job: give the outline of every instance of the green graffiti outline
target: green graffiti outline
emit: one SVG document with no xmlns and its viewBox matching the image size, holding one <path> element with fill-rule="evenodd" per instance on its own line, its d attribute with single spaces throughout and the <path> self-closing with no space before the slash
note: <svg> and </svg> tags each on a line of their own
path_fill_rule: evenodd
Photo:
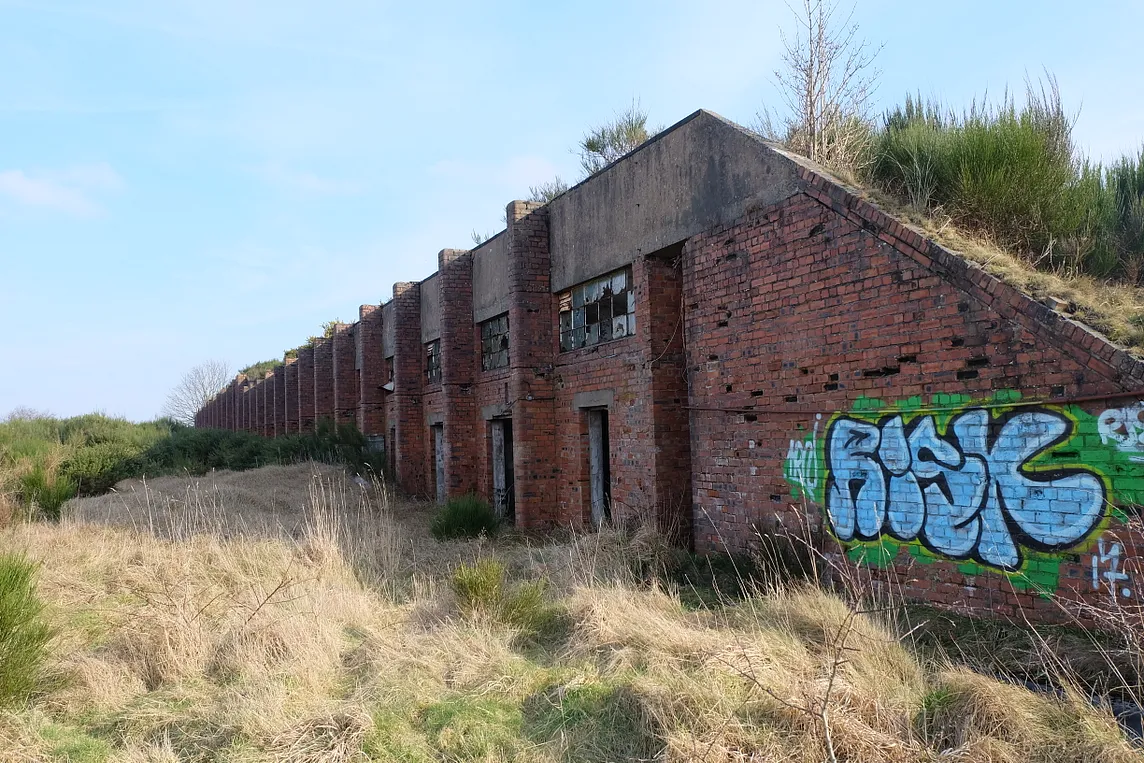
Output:
<svg viewBox="0 0 1144 763">
<path fill-rule="evenodd" d="M 902 541 L 885 534 L 873 540 L 841 540 L 834 533 L 828 521 L 824 522 L 826 529 L 843 548 L 848 560 L 882 569 L 890 566 L 904 549 L 919 564 L 952 563 L 965 575 L 1000 574 L 1008 578 L 1016 589 L 1033 591 L 1046 598 L 1059 587 L 1062 557 L 1087 551 L 1115 522 L 1127 523 L 1129 519 L 1123 505 L 1144 505 L 1144 477 L 1125 452 L 1102 441 L 1097 426 L 1097 416 L 1073 404 L 1036 404 L 1028 407 L 1040 407 L 1065 416 L 1073 425 L 1067 439 L 1034 455 L 1024 466 L 1027 471 L 1035 473 L 1064 469 L 1082 469 L 1098 477 L 1104 486 L 1107 506 L 1101 521 L 1086 535 L 1067 548 L 1049 552 L 1023 548 L 1023 561 L 1015 571 L 997 568 L 972 560 L 956 560 L 934 553 L 917 539 Z M 920 395 L 894 401 L 888 405 L 880 398 L 861 396 L 854 401 L 850 411 L 838 411 L 823 419 L 825 423 L 816 442 L 818 484 L 814 495 L 805 497 L 819 507 L 825 507 L 825 493 L 828 474 L 825 450 L 826 436 L 838 418 L 846 416 L 875 425 L 893 414 L 902 415 L 905 425 L 921 416 L 930 415 L 939 434 L 945 436 L 953 419 L 974 406 L 986 405 L 991 421 L 1009 413 L 1024 398 L 1019 390 L 997 390 L 987 399 L 976 399 L 965 393 L 936 393 L 926 407 Z M 805 489 L 794 480 L 790 460 L 784 457 L 784 475 L 796 499 L 804 497 Z M 1059 457 L 1058 451 L 1075 451 L 1077 456 Z M 803 444 L 815 436 L 812 431 L 803 437 Z M 1085 452 L 1099 457 L 1086 459 Z"/>
</svg>

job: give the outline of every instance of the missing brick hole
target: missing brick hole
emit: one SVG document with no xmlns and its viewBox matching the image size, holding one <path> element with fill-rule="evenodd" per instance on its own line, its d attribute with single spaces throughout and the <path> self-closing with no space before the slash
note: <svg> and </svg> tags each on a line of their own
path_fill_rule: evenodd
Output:
<svg viewBox="0 0 1144 763">
<path fill-rule="evenodd" d="M 736 238 L 732 237 L 724 241 L 724 246 L 729 246 L 734 244 L 735 243 L 735 239 Z"/>
<path fill-rule="evenodd" d="M 825 224 L 820 222 L 812 227 L 808 233 L 807 238 L 810 238 L 820 234 L 825 230 Z"/>
<path fill-rule="evenodd" d="M 739 257 L 740 253 L 736 251 L 731 253 L 726 256 L 725 261 L 731 261 L 735 260 Z"/>
<path fill-rule="evenodd" d="M 711 355 L 708 355 L 708 361 L 716 361 L 719 359 L 718 355 L 713 354 L 709 354 Z"/>
<path fill-rule="evenodd" d="M 784 398 L 786 403 L 795 403 L 799 401 L 797 395 L 789 395 Z"/>
<path fill-rule="evenodd" d="M 988 356 L 978 356 L 969 359 L 966 363 L 967 368 L 980 368 L 988 366 L 990 362 Z"/>
<path fill-rule="evenodd" d="M 900 364 L 909 363 L 917 363 L 917 355 L 910 355 L 903 355 L 898 357 L 896 361 Z"/>
<path fill-rule="evenodd" d="M 810 369 L 806 368 L 800 368 L 800 370 L 801 374 L 806 375 L 810 374 Z"/>
<path fill-rule="evenodd" d="M 719 320 L 721 321 L 717 321 L 717 327 L 727 327 L 728 325 L 728 321 L 726 320 Z"/>
<path fill-rule="evenodd" d="M 964 346 L 965 342 L 964 338 L 955 338 L 951 340 L 951 347 L 960 347 Z"/>
<path fill-rule="evenodd" d="M 782 501 L 782 496 L 779 494 L 770 494 L 770 498 L 772 502 L 778 503 Z"/>
<path fill-rule="evenodd" d="M 1079 451 L 1073 450 L 1060 450 L 1052 452 L 1052 458 L 1057 459 L 1065 459 L 1074 460 L 1079 458 Z"/>
<path fill-rule="evenodd" d="M 965 380 L 978 378 L 979 374 L 978 370 L 962 370 L 957 372 L 956 377 L 959 380 Z"/>
<path fill-rule="evenodd" d="M 744 422 L 756 422 L 759 417 L 755 414 L 744 414 L 743 417 Z"/>
<path fill-rule="evenodd" d="M 836 391 L 840 386 L 836 383 L 827 383 L 823 385 L 824 391 Z"/>
<path fill-rule="evenodd" d="M 969 309 L 969 303 L 965 301 L 960 301 L 962 302 L 958 302 L 957 307 L 959 313 L 966 313 Z"/>
<path fill-rule="evenodd" d="M 878 378 L 890 376 L 900 373 L 900 367 L 896 366 L 885 366 L 878 369 L 872 369 L 861 372 L 863 377 L 870 378 Z"/>
<path fill-rule="evenodd" d="M 1062 385 L 1055 385 L 1051 387 L 1050 394 L 1054 397 L 1060 397 L 1065 395 L 1065 387 Z"/>
<path fill-rule="evenodd" d="M 870 220 L 864 220 L 862 226 L 862 230 L 877 235 L 881 233 L 881 228 Z"/>
<path fill-rule="evenodd" d="M 760 397 L 764 395 L 765 394 L 763 390 L 755 390 L 750 393 L 751 397 Z"/>
<path fill-rule="evenodd" d="M 725 392 L 730 394 L 733 390 L 733 385 L 727 384 L 729 385 L 725 385 Z"/>
<path fill-rule="evenodd" d="M 839 374 L 837 373 L 833 373 L 829 375 L 829 381 L 835 382 L 839 380 Z"/>
</svg>

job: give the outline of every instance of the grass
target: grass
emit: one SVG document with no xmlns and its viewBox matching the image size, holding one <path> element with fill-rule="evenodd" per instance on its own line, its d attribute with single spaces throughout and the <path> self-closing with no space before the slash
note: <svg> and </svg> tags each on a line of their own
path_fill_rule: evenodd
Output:
<svg viewBox="0 0 1144 763">
<path fill-rule="evenodd" d="M 451 498 L 441 507 L 433 518 L 430 531 L 437 540 L 445 540 L 461 538 L 474 538 L 483 535 L 494 536 L 502 523 L 489 503 L 475 495 L 471 494 L 463 496 Z"/>
<path fill-rule="evenodd" d="M 848 761 L 1126 761 L 1139 759 L 1106 710 L 1069 696 L 1039 695 L 969 670 L 957 654 L 906 636 L 897 619 L 806 583 L 771 577 L 769 588 L 741 585 L 727 596 L 708 592 L 685 604 L 680 593 L 718 581 L 726 566 L 713 560 L 652 559 L 656 543 L 619 530 L 534 540 L 506 528 L 497 536 L 436 542 L 430 531 L 434 506 L 392 498 L 381 482 L 362 488 L 333 465 L 301 464 L 122 483 L 115 493 L 68 502 L 59 523 L 18 523 L 0 532 L 0 544 L 45 565 L 38 589 L 58 637 L 47 668 L 68 678 L 17 709 L 0 713 L 0 750 L 30 759 L 143 760 L 440 761 L 755 760 Z M 557 611 L 562 627 L 534 630 L 521 612 Z M 681 567 L 683 585 L 656 571 Z M 502 608 L 502 602 L 519 597 L 526 604 Z"/>
<path fill-rule="evenodd" d="M 28 701 L 43 684 L 49 644 L 53 634 L 52 629 L 43 618 L 43 606 L 35 590 L 36 566 L 21 556 L 0 553 L 0 707 L 19 705 Z"/>
<path fill-rule="evenodd" d="M 1066 112 L 1055 80 L 1051 76 L 1042 84 L 1027 83 L 1025 99 L 1020 103 L 1007 92 L 997 103 L 984 100 L 960 111 L 940 102 L 907 96 L 902 104 L 885 113 L 881 126 L 871 125 L 870 150 L 847 167 L 834 167 L 861 194 L 922 233 L 977 263 L 1002 280 L 1041 301 L 1051 296 L 1066 302 L 1070 315 L 1139 355 L 1144 354 L 1144 149 L 1103 165 L 1089 161 L 1072 141 L 1074 116 Z"/>
<path fill-rule="evenodd" d="M 366 439 L 353 425 L 321 420 L 313 433 L 268 439 L 251 433 L 187 427 L 165 419 L 141 424 L 96 414 L 60 419 L 45 415 L 17 414 L 0 423 L 0 526 L 18 515 L 35 515 L 56 519 L 64 503 L 74 496 L 93 496 L 107 493 L 120 481 L 134 477 L 183 473 L 200 475 L 214 469 L 240 470 L 312 460 L 344 464 L 361 475 L 381 474 L 383 458 L 370 450 Z"/>
</svg>

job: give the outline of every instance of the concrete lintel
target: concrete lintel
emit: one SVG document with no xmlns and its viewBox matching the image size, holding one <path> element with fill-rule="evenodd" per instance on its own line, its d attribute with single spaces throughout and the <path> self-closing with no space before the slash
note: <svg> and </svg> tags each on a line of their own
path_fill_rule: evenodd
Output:
<svg viewBox="0 0 1144 763">
<path fill-rule="evenodd" d="M 610 408 L 614 400 L 614 390 L 610 389 L 575 393 L 573 400 L 573 407 L 578 409 L 591 408 Z"/>
<path fill-rule="evenodd" d="M 436 412 L 427 413 L 426 420 L 427 425 L 432 426 L 443 424 L 444 416 L 442 413 Z"/>
<path fill-rule="evenodd" d="M 507 417 L 511 415 L 511 409 L 507 404 L 501 403 L 486 405 L 481 408 L 482 419 L 487 421 L 498 418 Z"/>
</svg>

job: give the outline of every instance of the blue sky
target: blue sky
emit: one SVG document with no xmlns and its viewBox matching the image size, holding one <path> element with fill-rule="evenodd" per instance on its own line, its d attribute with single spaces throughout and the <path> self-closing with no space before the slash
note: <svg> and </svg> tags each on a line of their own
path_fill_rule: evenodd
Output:
<svg viewBox="0 0 1144 763">
<path fill-rule="evenodd" d="M 588 126 L 606 120 L 637 98 L 656 124 L 669 125 L 701 107 L 748 124 L 763 104 L 779 104 L 772 73 L 780 58 L 779 28 L 793 20 L 782 1 L 512 3 L 248 0 L 0 0 L 0 344 L 0 415 L 20 405 L 66 416 L 96 410 L 140 420 L 153 417 L 184 370 L 213 357 L 238 367 L 296 346 L 328 319 L 356 319 L 358 304 L 387 300 L 394 281 L 420 279 L 434 271 L 438 249 L 470 246 L 470 232 L 498 230 L 505 203 L 557 174 L 570 182 L 579 179 L 572 147 Z M 879 109 L 916 90 L 959 105 L 1049 69 L 1056 73 L 1068 106 L 1080 110 L 1076 138 L 1093 156 L 1114 157 L 1137 148 L 1144 137 L 1144 91 L 1136 63 L 1144 6 L 1139 0 L 1086 3 L 859 0 L 855 16 L 865 38 L 881 44 Z"/>
</svg>

